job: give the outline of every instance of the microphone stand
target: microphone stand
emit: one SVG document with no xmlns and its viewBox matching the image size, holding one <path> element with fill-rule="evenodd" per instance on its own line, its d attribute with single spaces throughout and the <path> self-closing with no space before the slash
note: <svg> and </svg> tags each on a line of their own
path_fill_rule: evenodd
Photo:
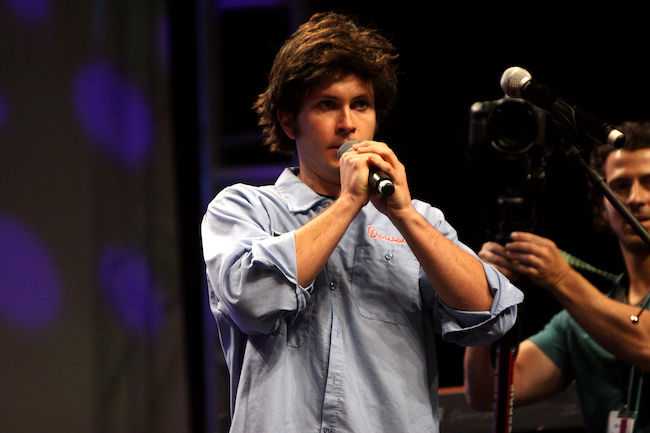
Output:
<svg viewBox="0 0 650 433">
<path fill-rule="evenodd" d="M 512 422 L 514 398 L 513 382 L 515 362 L 521 337 L 521 319 L 519 319 L 510 331 L 492 346 L 493 352 L 494 382 L 493 389 L 494 393 L 493 406 L 493 433 L 510 433 L 512 429 Z M 535 206 L 526 200 L 524 191 L 509 191 L 497 198 L 500 222 L 496 242 L 503 243 L 507 242 L 510 233 L 514 230 L 520 230 L 535 224 Z M 527 213 L 525 209 L 532 213 Z"/>
<path fill-rule="evenodd" d="M 518 332 L 515 332 L 516 324 L 506 335 L 495 344 L 495 356 L 494 395 L 494 421 L 493 428 L 495 433 L 510 433 L 512 429 L 513 404 L 514 402 L 513 383 L 514 367 L 518 349 L 519 341 L 517 337 Z"/>
</svg>

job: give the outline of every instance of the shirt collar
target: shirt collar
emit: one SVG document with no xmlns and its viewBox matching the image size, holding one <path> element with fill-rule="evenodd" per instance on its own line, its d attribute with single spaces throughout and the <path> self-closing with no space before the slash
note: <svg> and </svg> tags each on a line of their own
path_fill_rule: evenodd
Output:
<svg viewBox="0 0 650 433">
<path fill-rule="evenodd" d="M 617 276 L 615 283 L 615 287 L 614 289 L 617 293 L 616 299 L 624 303 L 629 303 L 629 288 L 630 284 L 629 279 L 629 275 L 625 272 Z M 650 295 L 650 294 L 644 295 L 635 306 L 641 306 L 644 302 Z"/>
<path fill-rule="evenodd" d="M 297 177 L 298 167 L 284 168 L 284 170 L 275 182 L 275 187 L 287 205 L 290 211 L 294 213 L 306 212 L 322 202 L 332 200 L 329 198 L 318 194 L 305 184 Z"/>
</svg>

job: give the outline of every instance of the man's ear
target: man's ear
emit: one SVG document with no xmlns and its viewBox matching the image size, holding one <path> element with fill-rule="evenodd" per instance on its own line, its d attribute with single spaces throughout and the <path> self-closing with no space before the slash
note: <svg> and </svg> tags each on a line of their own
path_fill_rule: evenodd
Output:
<svg viewBox="0 0 650 433">
<path fill-rule="evenodd" d="M 286 112 L 278 111 L 277 115 L 281 126 L 284 132 L 290 139 L 294 140 L 296 139 L 295 128 L 295 116 L 292 114 Z"/>
</svg>

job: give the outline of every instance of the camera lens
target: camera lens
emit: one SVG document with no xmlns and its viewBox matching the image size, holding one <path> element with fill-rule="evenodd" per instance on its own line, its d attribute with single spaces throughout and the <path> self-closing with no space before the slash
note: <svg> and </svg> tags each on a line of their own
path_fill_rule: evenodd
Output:
<svg viewBox="0 0 650 433">
<path fill-rule="evenodd" d="M 517 155 L 526 152 L 536 143 L 539 133 L 539 125 L 537 115 L 530 104 L 520 99 L 506 98 L 499 101 L 489 115 L 487 120 L 488 136 L 491 144 L 497 151 L 513 155 Z"/>
</svg>

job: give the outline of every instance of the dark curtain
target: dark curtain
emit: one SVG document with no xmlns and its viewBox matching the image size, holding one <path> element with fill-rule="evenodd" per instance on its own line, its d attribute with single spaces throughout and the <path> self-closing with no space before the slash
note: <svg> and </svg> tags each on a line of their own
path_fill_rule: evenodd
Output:
<svg viewBox="0 0 650 433">
<path fill-rule="evenodd" d="M 5 0 L 0 2 L 0 209 L 0 419 L 1 432 L 189 432 L 189 398 L 177 208 L 178 196 L 170 103 L 169 20 L 163 0 L 65 2 L 50 0 Z"/>
</svg>

